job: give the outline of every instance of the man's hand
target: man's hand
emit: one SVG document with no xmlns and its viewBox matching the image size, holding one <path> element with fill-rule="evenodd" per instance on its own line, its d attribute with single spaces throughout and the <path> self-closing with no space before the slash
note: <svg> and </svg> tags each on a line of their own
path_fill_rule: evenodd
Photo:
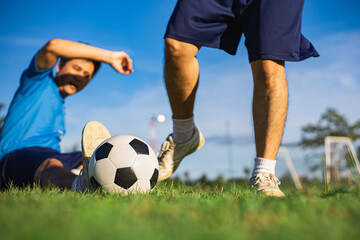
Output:
<svg viewBox="0 0 360 240">
<path fill-rule="evenodd" d="M 125 52 L 119 51 L 117 52 L 111 52 L 110 60 L 109 65 L 110 65 L 118 72 L 122 74 L 127 75 L 133 73 L 134 71 L 132 64 L 133 61 L 131 59 Z"/>
</svg>

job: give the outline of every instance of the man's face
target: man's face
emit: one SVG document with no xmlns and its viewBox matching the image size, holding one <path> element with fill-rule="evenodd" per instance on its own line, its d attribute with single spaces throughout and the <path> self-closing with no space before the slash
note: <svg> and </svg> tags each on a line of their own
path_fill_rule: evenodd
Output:
<svg viewBox="0 0 360 240">
<path fill-rule="evenodd" d="M 76 93 L 83 89 L 89 82 L 92 77 L 94 70 L 94 63 L 85 59 L 73 59 L 68 61 L 61 67 L 59 67 L 58 72 L 55 78 L 55 82 L 62 97 L 64 98 L 68 96 Z"/>
</svg>

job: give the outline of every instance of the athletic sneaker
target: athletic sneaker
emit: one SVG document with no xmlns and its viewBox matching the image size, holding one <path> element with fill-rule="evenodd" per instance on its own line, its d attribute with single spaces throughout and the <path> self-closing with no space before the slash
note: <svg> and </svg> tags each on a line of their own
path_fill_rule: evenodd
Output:
<svg viewBox="0 0 360 240">
<path fill-rule="evenodd" d="M 188 141 L 184 143 L 176 144 L 173 139 L 172 134 L 170 134 L 162 145 L 159 150 L 158 156 L 159 166 L 159 177 L 158 181 L 164 180 L 170 177 L 175 171 L 178 167 L 183 158 L 199 149 L 204 145 L 205 139 L 202 134 L 200 130 L 195 126 L 195 131 L 193 137 Z"/>
<path fill-rule="evenodd" d="M 106 140 L 111 137 L 111 136 L 106 127 L 99 122 L 91 121 L 86 124 L 83 130 L 82 135 L 82 159 L 83 169 L 82 169 L 79 177 L 80 179 L 80 187 L 82 190 L 90 188 L 90 184 L 88 176 L 88 169 L 89 161 L 92 155 L 95 150 L 100 144 Z"/>
<path fill-rule="evenodd" d="M 280 180 L 278 180 L 276 176 L 270 173 L 263 173 L 263 172 L 255 175 L 250 178 L 250 183 L 253 189 L 254 187 L 258 193 L 261 193 L 270 196 L 282 198 L 285 198 L 285 194 L 279 189 L 278 185 L 282 184 L 281 183 Z"/>
</svg>

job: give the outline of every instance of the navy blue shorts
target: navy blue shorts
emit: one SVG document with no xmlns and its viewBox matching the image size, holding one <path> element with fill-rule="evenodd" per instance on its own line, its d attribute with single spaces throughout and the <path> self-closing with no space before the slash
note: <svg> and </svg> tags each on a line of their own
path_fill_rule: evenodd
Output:
<svg viewBox="0 0 360 240">
<path fill-rule="evenodd" d="M 247 48 L 250 62 L 259 59 L 266 59 L 286 61 L 299 61 L 311 57 L 315 57 L 320 56 L 310 42 L 301 34 L 301 28 L 302 12 L 304 0 L 179 0 L 169 21 L 165 35 L 165 38 L 171 38 L 196 45 L 217 48 L 224 50 L 230 54 L 235 55 L 242 33 L 245 37 L 245 44 Z"/>
<path fill-rule="evenodd" d="M 82 152 L 65 153 L 61 153 L 53 149 L 48 148 L 36 147 L 26 148 L 13 151 L 4 156 L 0 164 L 0 186 L 2 189 L 6 188 L 11 181 L 16 187 L 21 187 L 29 185 L 32 185 L 35 173 L 39 166 L 48 158 L 55 158 L 62 162 L 64 168 L 70 170 L 80 166 L 82 157 Z"/>
</svg>

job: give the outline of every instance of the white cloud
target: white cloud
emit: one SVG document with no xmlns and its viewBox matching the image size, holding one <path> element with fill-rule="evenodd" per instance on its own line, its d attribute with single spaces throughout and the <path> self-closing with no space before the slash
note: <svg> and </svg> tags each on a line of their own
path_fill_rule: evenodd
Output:
<svg viewBox="0 0 360 240">
<path fill-rule="evenodd" d="M 356 82 L 354 77 L 352 76 L 346 75 L 342 75 L 344 76 L 340 76 L 340 81 L 343 86 L 347 88 L 350 88 L 356 85 Z"/>
</svg>

